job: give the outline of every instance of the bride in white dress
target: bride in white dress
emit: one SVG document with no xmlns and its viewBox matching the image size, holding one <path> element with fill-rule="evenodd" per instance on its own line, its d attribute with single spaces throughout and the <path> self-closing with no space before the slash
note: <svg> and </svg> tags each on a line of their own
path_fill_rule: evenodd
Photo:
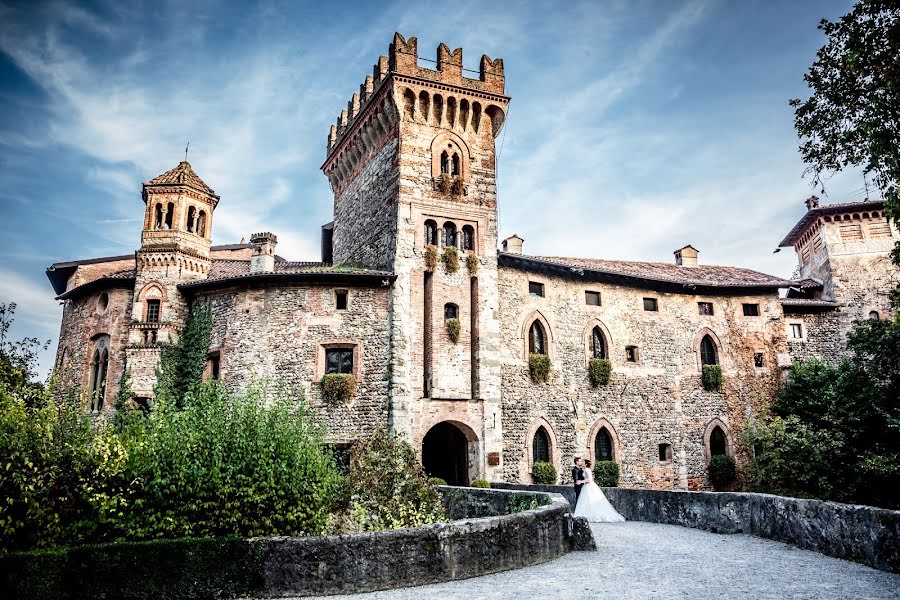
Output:
<svg viewBox="0 0 900 600">
<path fill-rule="evenodd" d="M 582 469 L 585 479 L 585 483 L 580 492 L 574 514 L 575 517 L 584 517 L 590 522 L 624 522 L 625 520 L 612 506 L 605 496 L 600 488 L 594 481 L 590 461 L 585 461 L 586 468 Z"/>
</svg>

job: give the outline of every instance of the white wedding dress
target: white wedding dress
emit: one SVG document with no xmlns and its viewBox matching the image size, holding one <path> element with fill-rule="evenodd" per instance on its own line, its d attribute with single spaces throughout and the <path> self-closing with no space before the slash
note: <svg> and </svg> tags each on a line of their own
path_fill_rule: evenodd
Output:
<svg viewBox="0 0 900 600">
<path fill-rule="evenodd" d="M 574 517 L 584 517 L 590 522 L 624 522 L 625 520 L 612 506 L 605 496 L 600 488 L 593 480 L 593 475 L 590 469 L 584 468 L 583 472 L 587 482 L 582 487 L 574 513 Z"/>
</svg>

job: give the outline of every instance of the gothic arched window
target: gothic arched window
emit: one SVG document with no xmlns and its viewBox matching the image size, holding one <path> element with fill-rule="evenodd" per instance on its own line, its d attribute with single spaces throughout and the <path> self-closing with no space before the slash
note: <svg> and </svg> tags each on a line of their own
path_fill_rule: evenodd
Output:
<svg viewBox="0 0 900 600">
<path fill-rule="evenodd" d="M 710 435 L 709 443 L 710 445 L 710 455 L 713 456 L 727 454 L 727 438 L 722 428 L 717 425 L 713 429 Z"/>
<path fill-rule="evenodd" d="M 443 151 L 441 155 L 440 166 L 440 170 L 441 174 L 449 174 L 450 170 L 450 165 L 449 156 L 447 151 Z"/>
<path fill-rule="evenodd" d="M 595 439 L 594 450 L 595 461 L 610 461 L 614 460 L 613 455 L 613 450 L 612 439 L 606 427 L 601 427 L 597 434 Z"/>
<path fill-rule="evenodd" d="M 469 225 L 465 225 L 462 229 L 462 249 L 465 251 L 474 251 L 475 249 L 474 228 Z"/>
<path fill-rule="evenodd" d="M 457 246 L 457 229 L 455 224 L 451 222 L 446 222 L 443 227 L 444 237 L 444 246 Z"/>
<path fill-rule="evenodd" d="M 592 331 L 591 342 L 591 357 L 596 358 L 603 359 L 607 357 L 605 336 L 599 326 L 595 326 Z"/>
<path fill-rule="evenodd" d="M 106 335 L 100 335 L 94 338 L 89 368 L 90 410 L 95 413 L 99 413 L 103 408 L 105 399 L 109 354 L 109 337 Z"/>
<path fill-rule="evenodd" d="M 451 159 L 451 174 L 454 178 L 460 176 L 460 158 L 458 153 L 454 152 Z"/>
<path fill-rule="evenodd" d="M 534 354 L 543 355 L 547 354 L 545 340 L 546 338 L 543 326 L 538 320 L 534 320 L 529 329 L 529 354 Z"/>
<path fill-rule="evenodd" d="M 702 338 L 700 346 L 701 361 L 702 365 L 714 365 L 718 364 L 718 360 L 716 348 L 711 336 L 707 334 Z"/>
<path fill-rule="evenodd" d="M 532 442 L 532 464 L 539 462 L 550 462 L 550 441 L 548 433 L 543 426 L 540 426 L 535 433 Z"/>
<path fill-rule="evenodd" d="M 438 245 L 438 232 L 437 223 L 433 220 L 425 220 L 424 227 L 425 245 Z"/>
</svg>

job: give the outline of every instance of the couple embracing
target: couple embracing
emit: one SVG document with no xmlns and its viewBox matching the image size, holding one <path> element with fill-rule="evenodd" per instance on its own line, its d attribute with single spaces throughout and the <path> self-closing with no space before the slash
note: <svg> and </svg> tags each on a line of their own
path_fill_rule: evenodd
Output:
<svg viewBox="0 0 900 600">
<path fill-rule="evenodd" d="M 584 517 L 591 522 L 624 522 L 625 520 L 612 506 L 606 498 L 599 486 L 594 482 L 590 461 L 586 461 L 579 457 L 575 457 L 572 469 L 572 478 L 575 489 L 576 498 L 575 517 Z"/>
</svg>

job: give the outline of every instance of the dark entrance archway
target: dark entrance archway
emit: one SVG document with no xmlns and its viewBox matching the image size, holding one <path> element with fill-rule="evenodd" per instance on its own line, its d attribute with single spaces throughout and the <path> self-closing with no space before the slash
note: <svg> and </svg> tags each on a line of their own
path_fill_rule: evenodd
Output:
<svg viewBox="0 0 900 600">
<path fill-rule="evenodd" d="M 427 474 L 433 477 L 438 477 L 444 480 L 450 485 L 469 485 L 468 442 L 466 435 L 455 425 L 446 421 L 437 424 L 430 429 L 423 438 L 422 447 L 422 463 Z"/>
</svg>

